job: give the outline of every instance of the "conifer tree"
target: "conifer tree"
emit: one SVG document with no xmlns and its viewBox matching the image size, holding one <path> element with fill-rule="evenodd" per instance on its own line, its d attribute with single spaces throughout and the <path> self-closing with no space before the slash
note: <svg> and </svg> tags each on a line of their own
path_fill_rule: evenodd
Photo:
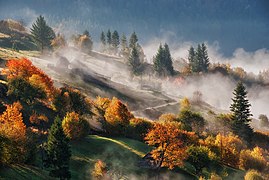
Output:
<svg viewBox="0 0 269 180">
<path fill-rule="evenodd" d="M 195 64 L 196 56 L 195 58 L 196 54 L 194 48 L 191 46 L 189 50 L 188 60 L 189 62 L 190 67 L 192 72 L 197 72 L 197 71 L 196 62 Z"/>
<path fill-rule="evenodd" d="M 167 74 L 169 75 L 173 75 L 174 73 L 174 71 L 172 63 L 172 58 L 170 52 L 169 47 L 165 42 L 164 49 L 164 64 L 166 71 Z"/>
<path fill-rule="evenodd" d="M 253 132 L 253 130 L 250 126 L 251 118 L 252 115 L 250 111 L 250 106 L 251 106 L 247 98 L 247 92 L 242 82 L 239 82 L 233 93 L 234 94 L 234 98 L 232 98 L 233 103 L 231 104 L 230 109 L 232 113 L 231 124 L 232 129 L 235 134 L 242 138 L 246 141 L 249 142 L 250 139 Z"/>
<path fill-rule="evenodd" d="M 135 45 L 136 47 L 136 43 L 138 42 L 138 40 L 137 36 L 135 32 L 134 31 L 130 37 L 129 44 L 129 48 L 132 49 Z"/>
<path fill-rule="evenodd" d="M 110 48 L 112 41 L 112 37 L 110 29 L 109 29 L 106 36 L 107 36 L 107 44 Z"/>
<path fill-rule="evenodd" d="M 127 39 L 124 33 L 121 38 L 121 48 L 120 52 L 121 50 L 120 54 L 124 57 L 126 57 L 124 58 L 128 57 L 129 53 L 129 49 L 127 43 Z"/>
<path fill-rule="evenodd" d="M 33 23 L 32 27 L 30 30 L 31 34 L 33 39 L 36 44 L 41 50 L 43 53 L 44 48 L 50 48 L 51 46 L 51 41 L 55 38 L 55 34 L 51 27 L 48 26 L 43 16 L 40 15 L 37 19 L 35 23 Z"/>
<path fill-rule="evenodd" d="M 153 62 L 154 70 L 158 73 L 156 74 L 161 75 L 163 71 L 162 63 L 163 55 L 163 50 L 164 52 L 162 45 L 160 44 L 159 48 L 156 55 L 153 60 Z"/>
<path fill-rule="evenodd" d="M 58 117 L 56 117 L 49 131 L 48 139 L 47 143 L 45 146 L 46 159 L 45 157 L 44 161 L 43 159 L 45 167 L 50 168 L 50 176 L 62 179 L 69 179 L 71 178 L 71 174 L 69 170 L 69 162 L 71 155 L 70 147 L 69 144 L 69 140 L 66 136 L 63 130 L 62 125 L 61 119 Z"/>
<path fill-rule="evenodd" d="M 210 65 L 209 60 L 209 59 L 206 45 L 205 45 L 203 42 L 201 46 L 202 58 L 202 62 L 203 66 L 202 64 L 202 70 L 203 72 L 207 72 L 209 67 L 209 63 Z"/>
<path fill-rule="evenodd" d="M 138 75 L 139 73 L 139 71 L 141 64 L 138 51 L 136 47 L 137 46 L 134 46 L 131 51 L 131 52 L 130 56 L 128 60 L 129 60 L 129 64 L 134 75 Z"/>
<path fill-rule="evenodd" d="M 119 36 L 118 32 L 115 30 L 112 35 L 112 39 L 111 40 L 113 51 L 116 52 L 120 43 Z"/>
<path fill-rule="evenodd" d="M 105 50 L 106 44 L 106 38 L 104 32 L 102 31 L 100 38 L 101 43 L 102 45 L 102 49 Z"/>
<path fill-rule="evenodd" d="M 196 52 L 195 61 L 197 69 L 196 68 L 197 71 L 195 72 L 202 72 L 203 62 L 203 56 L 202 49 L 200 44 L 198 44 Z"/>
</svg>

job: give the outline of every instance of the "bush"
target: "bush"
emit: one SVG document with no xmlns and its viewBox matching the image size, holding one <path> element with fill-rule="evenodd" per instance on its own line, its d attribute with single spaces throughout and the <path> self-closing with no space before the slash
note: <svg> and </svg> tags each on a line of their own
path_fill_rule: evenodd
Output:
<svg viewBox="0 0 269 180">
<path fill-rule="evenodd" d="M 184 125 L 184 129 L 190 131 L 194 131 L 198 133 L 202 131 L 203 130 L 205 125 L 205 121 L 203 117 L 198 113 L 193 112 L 189 110 L 184 109 L 182 110 L 181 110 L 179 115 L 179 119 Z"/>
<path fill-rule="evenodd" d="M 100 160 L 97 160 L 95 164 L 94 163 L 94 168 L 92 172 L 92 175 L 94 179 L 99 179 L 97 180 L 105 179 L 105 178 L 107 171 L 107 167 L 106 163 Z"/>
<path fill-rule="evenodd" d="M 196 169 L 196 173 L 200 173 L 204 167 L 208 167 L 211 161 L 209 154 L 212 153 L 209 148 L 208 148 L 204 146 L 190 146 L 187 150 L 188 155 L 187 161 L 193 165 Z"/>
<path fill-rule="evenodd" d="M 246 180 L 264 180 L 264 179 L 258 172 L 254 170 L 251 170 L 247 172 L 244 178 Z"/>
<path fill-rule="evenodd" d="M 64 132 L 68 138 L 73 139 L 79 139 L 85 137 L 89 132 L 89 125 L 87 121 L 79 117 L 79 114 L 78 114 L 74 112 L 70 112 L 72 113 L 67 113 L 65 117 L 62 122 L 62 125 Z"/>
<path fill-rule="evenodd" d="M 239 164 L 241 169 L 248 170 L 253 169 L 261 172 L 265 170 L 266 168 L 266 159 L 264 157 L 263 153 L 264 153 L 262 149 L 258 147 L 255 147 L 252 151 L 250 150 L 242 150 L 240 153 L 240 159 Z"/>
<path fill-rule="evenodd" d="M 152 124 L 150 121 L 140 118 L 134 118 L 130 120 L 130 122 L 126 135 L 127 137 L 135 139 L 141 141 L 143 141 L 144 138 L 149 129 L 151 129 L 153 125 Z"/>
</svg>

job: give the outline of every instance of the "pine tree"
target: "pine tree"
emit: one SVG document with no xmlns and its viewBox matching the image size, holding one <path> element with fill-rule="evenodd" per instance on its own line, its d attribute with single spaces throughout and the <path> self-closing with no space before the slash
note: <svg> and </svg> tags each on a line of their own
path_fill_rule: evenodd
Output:
<svg viewBox="0 0 269 180">
<path fill-rule="evenodd" d="M 124 33 L 121 38 L 121 50 L 120 54 L 125 58 L 128 57 L 129 53 L 129 49 L 127 43 L 127 39 Z"/>
<path fill-rule="evenodd" d="M 196 53 L 193 47 L 191 46 L 189 50 L 188 60 L 189 62 L 190 67 L 192 72 L 197 72 L 197 69 L 195 61 L 196 57 L 195 58 L 196 54 Z"/>
<path fill-rule="evenodd" d="M 138 40 L 137 36 L 135 32 L 134 31 L 130 37 L 129 44 L 129 48 L 132 49 L 135 45 L 136 47 L 136 43 L 138 42 Z"/>
<path fill-rule="evenodd" d="M 233 103 L 231 104 L 230 109 L 232 113 L 232 115 L 231 126 L 234 133 L 245 140 L 247 142 L 249 142 L 250 141 L 253 130 L 250 126 L 251 118 L 252 114 L 250 112 L 250 106 L 251 106 L 247 98 L 247 92 L 242 82 L 239 82 L 233 93 L 234 94 L 234 98 L 232 98 Z"/>
<path fill-rule="evenodd" d="M 112 35 L 111 44 L 112 42 L 112 47 L 114 52 L 117 52 L 118 47 L 120 43 L 119 36 L 118 32 L 115 30 Z"/>
<path fill-rule="evenodd" d="M 89 37 L 90 35 L 88 30 L 85 30 L 83 33 L 83 35 L 85 35 Z"/>
<path fill-rule="evenodd" d="M 139 71 L 141 64 L 138 51 L 136 46 L 134 46 L 131 51 L 131 52 L 130 56 L 128 60 L 129 60 L 129 64 L 134 75 L 138 75 L 139 73 Z"/>
<path fill-rule="evenodd" d="M 195 61 L 193 62 L 197 65 L 195 65 L 196 69 L 196 72 L 202 72 L 203 62 L 203 56 L 202 49 L 200 44 L 198 44 L 196 52 Z"/>
<path fill-rule="evenodd" d="M 161 45 L 160 45 L 156 56 L 155 56 L 153 61 L 154 65 L 154 69 L 158 74 L 158 75 L 162 76 L 169 75 L 173 75 L 174 71 L 172 63 L 172 60 L 169 48 L 167 44 L 165 44 L 164 47 Z"/>
<path fill-rule="evenodd" d="M 161 44 L 160 45 L 158 51 L 156 55 L 153 60 L 153 62 L 154 70 L 158 73 L 156 74 L 161 75 L 163 71 L 162 62 L 163 56 L 163 52 L 164 50 Z"/>
<path fill-rule="evenodd" d="M 30 30 L 33 39 L 36 44 L 41 50 L 43 53 L 44 48 L 50 48 L 51 46 L 51 41 L 56 37 L 54 32 L 51 27 L 48 26 L 43 16 L 40 15 L 37 19 L 35 23 L 33 24 L 31 29 Z"/>
<path fill-rule="evenodd" d="M 106 44 L 106 40 L 105 33 L 102 31 L 100 38 L 101 43 L 102 45 L 102 49 L 105 50 Z"/>
<path fill-rule="evenodd" d="M 201 46 L 202 60 L 202 70 L 203 72 L 207 72 L 209 67 L 209 63 L 210 65 L 209 60 L 209 59 L 206 45 L 205 45 L 203 42 Z"/>
<path fill-rule="evenodd" d="M 47 144 L 45 145 L 45 149 L 46 157 L 44 160 L 44 164 L 46 168 L 51 168 L 50 175 L 50 176 L 62 179 L 69 179 L 71 178 L 71 174 L 69 170 L 69 162 L 71 155 L 71 153 L 69 144 L 69 140 L 64 133 L 61 120 L 59 117 L 56 117 L 49 131 L 49 134 Z"/>
<path fill-rule="evenodd" d="M 110 28 L 107 33 L 107 42 L 108 46 L 111 46 L 112 40 L 112 36 L 110 30 Z"/>
<path fill-rule="evenodd" d="M 164 49 L 164 64 L 166 71 L 167 74 L 169 75 L 173 75 L 174 73 L 174 71 L 172 63 L 172 58 L 170 52 L 169 47 L 165 42 Z"/>
</svg>

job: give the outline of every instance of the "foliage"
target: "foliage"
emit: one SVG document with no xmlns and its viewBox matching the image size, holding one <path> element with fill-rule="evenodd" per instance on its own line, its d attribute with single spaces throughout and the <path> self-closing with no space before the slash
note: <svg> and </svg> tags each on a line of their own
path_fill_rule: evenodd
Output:
<svg viewBox="0 0 269 180">
<path fill-rule="evenodd" d="M 109 47 L 109 49 L 112 43 L 112 35 L 110 30 L 109 28 L 106 35 L 107 39 L 107 44 Z"/>
<path fill-rule="evenodd" d="M 8 67 L 2 71 L 6 74 L 9 81 L 14 78 L 22 78 L 27 81 L 32 85 L 36 87 L 41 89 L 46 92 L 47 97 L 51 98 L 54 94 L 55 90 L 52 79 L 48 76 L 40 69 L 34 66 L 31 61 L 25 58 L 20 58 L 22 59 L 13 59 L 9 60 L 6 65 Z"/>
<path fill-rule="evenodd" d="M 152 157 L 156 162 L 158 164 L 158 168 L 163 167 L 167 167 L 170 169 L 172 169 L 177 166 L 181 166 L 183 165 L 183 161 L 187 158 L 186 149 L 186 148 L 182 139 L 181 138 L 181 132 L 177 127 L 172 124 L 167 123 L 166 125 L 158 123 L 155 123 L 153 127 L 147 134 L 145 138 L 146 143 L 149 145 L 154 147 L 154 149 L 150 152 Z"/>
<path fill-rule="evenodd" d="M 144 141 L 143 140 L 146 134 L 152 127 L 153 125 L 151 124 L 153 123 L 148 120 L 140 118 L 132 118 L 130 121 L 130 123 L 127 131 L 126 136 L 140 141 Z"/>
<path fill-rule="evenodd" d="M 260 127 L 263 127 L 261 128 L 265 127 L 269 128 L 269 121 L 267 116 L 263 114 L 260 114 L 259 117 L 260 123 Z"/>
<path fill-rule="evenodd" d="M 120 54 L 125 58 L 127 58 L 129 55 L 129 48 L 127 44 L 127 39 L 124 33 L 121 38 L 121 47 Z"/>
<path fill-rule="evenodd" d="M 64 35 L 58 34 L 57 35 L 51 42 L 51 46 L 52 46 L 54 50 L 58 50 L 57 49 L 65 47 L 67 44 L 66 40 L 65 39 Z"/>
<path fill-rule="evenodd" d="M 161 45 L 160 45 L 157 53 L 153 60 L 153 63 L 154 69 L 157 73 L 160 76 L 173 75 L 174 73 L 173 65 L 172 64 L 172 60 L 169 48 L 167 44 L 165 44 L 164 47 Z"/>
<path fill-rule="evenodd" d="M 169 113 L 164 113 L 166 114 L 162 114 L 159 118 L 158 121 L 163 122 L 173 122 L 178 121 L 178 120 L 175 114 Z"/>
<path fill-rule="evenodd" d="M 32 85 L 31 83 L 22 78 L 18 77 L 19 78 L 13 78 L 8 81 L 8 95 L 15 98 L 17 100 L 19 100 L 28 104 L 32 104 L 38 100 L 42 100 L 46 98 L 46 94 L 42 88 Z"/>
<path fill-rule="evenodd" d="M 180 109 L 185 110 L 189 110 L 191 106 L 189 99 L 186 97 L 184 98 L 180 101 Z"/>
<path fill-rule="evenodd" d="M 187 151 L 188 155 L 187 161 L 189 162 L 195 167 L 196 171 L 197 174 L 201 173 L 201 172 L 204 167 L 208 167 L 210 163 L 212 160 L 210 156 L 212 153 L 208 147 L 202 146 L 195 146 L 191 145 L 193 146 L 188 147 Z"/>
<path fill-rule="evenodd" d="M 129 42 L 129 48 L 131 49 L 137 45 L 138 39 L 138 38 L 135 32 L 133 32 L 130 37 Z"/>
<path fill-rule="evenodd" d="M 258 171 L 253 170 L 249 170 L 246 174 L 244 178 L 244 180 L 264 180 L 264 178 L 259 174 L 261 173 L 256 172 Z"/>
<path fill-rule="evenodd" d="M 8 164 L 16 162 L 18 163 L 24 161 L 26 151 L 24 146 L 26 141 L 26 127 L 23 121 L 22 113 L 19 111 L 23 108 L 22 107 L 19 102 L 16 102 L 11 105 L 7 105 L 6 109 L 0 117 L 0 139 L 1 137 L 0 146 L 1 151 L 0 156 L 1 154 L 0 159 L 1 160 L 0 164 Z"/>
<path fill-rule="evenodd" d="M 42 52 L 43 52 L 44 48 L 50 48 L 51 42 L 55 37 L 55 34 L 51 27 L 48 26 L 43 16 L 40 15 L 37 19 L 35 23 L 34 22 L 31 29 L 30 29 L 34 42 L 38 45 Z"/>
<path fill-rule="evenodd" d="M 115 134 L 113 135 L 124 134 L 124 132 L 125 132 L 131 118 L 132 119 L 134 117 L 129 111 L 126 105 L 124 105 L 121 101 L 114 97 L 113 97 L 106 110 L 104 116 L 107 123 L 105 128 L 109 134 Z"/>
<path fill-rule="evenodd" d="M 117 31 L 115 30 L 112 34 L 111 39 L 111 43 L 114 53 L 116 53 L 118 49 L 119 43 L 120 45 L 119 35 Z"/>
<path fill-rule="evenodd" d="M 240 153 L 240 160 L 239 164 L 240 168 L 245 169 L 243 170 L 248 170 L 253 169 L 262 172 L 266 169 L 267 163 L 265 156 L 265 154 L 264 150 L 258 147 L 254 147 L 252 151 L 250 150 L 242 150 Z"/>
<path fill-rule="evenodd" d="M 100 37 L 100 39 L 102 47 L 102 51 L 104 51 L 106 46 L 106 37 L 104 32 L 102 30 Z"/>
<path fill-rule="evenodd" d="M 247 92 L 244 85 L 243 86 L 242 82 L 239 82 L 233 93 L 234 94 L 234 98 L 232 98 L 233 103 L 231 104 L 230 109 L 232 113 L 232 117 L 231 126 L 232 129 L 235 134 L 241 137 L 247 142 L 249 142 L 251 139 L 253 133 L 253 129 L 250 126 L 251 118 L 249 118 L 253 115 L 250 112 L 250 106 L 251 106 L 247 98 Z"/>
<path fill-rule="evenodd" d="M 67 179 L 71 178 L 71 174 L 69 170 L 69 162 L 71 155 L 71 153 L 69 145 L 69 140 L 65 135 L 62 126 L 61 119 L 58 117 L 56 117 L 49 131 L 49 134 L 48 138 L 47 143 L 45 147 L 46 158 L 43 160 L 45 167 L 50 168 L 50 176 L 55 177 L 62 179 Z"/>
<path fill-rule="evenodd" d="M 180 121 L 184 124 L 184 129 L 189 130 L 187 131 L 192 131 L 192 130 L 198 133 L 202 131 L 203 130 L 205 125 L 205 121 L 203 117 L 198 113 L 192 112 L 193 111 L 182 109 L 184 110 L 181 110 L 178 117 Z"/>
<path fill-rule="evenodd" d="M 97 160 L 95 164 L 94 163 L 94 168 L 92 172 L 92 175 L 94 178 L 99 180 L 100 178 L 100 180 L 104 178 L 104 177 L 107 172 L 107 167 L 106 163 L 101 160 Z"/>
<path fill-rule="evenodd" d="M 90 53 L 93 47 L 93 42 L 90 36 L 84 35 L 80 35 L 78 41 L 78 46 L 82 51 L 86 53 Z"/>
<path fill-rule="evenodd" d="M 80 115 L 74 112 L 70 112 L 72 113 L 67 113 L 65 117 L 62 122 L 63 132 L 64 130 L 65 135 L 69 138 L 73 140 L 75 139 L 79 139 L 85 137 L 89 132 L 89 126 L 88 122 L 80 117 L 78 116 Z"/>
</svg>

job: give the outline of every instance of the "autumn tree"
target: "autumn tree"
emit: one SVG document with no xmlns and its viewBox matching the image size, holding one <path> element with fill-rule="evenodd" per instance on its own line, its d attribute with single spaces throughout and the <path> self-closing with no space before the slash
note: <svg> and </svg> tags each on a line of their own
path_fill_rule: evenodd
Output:
<svg viewBox="0 0 269 180">
<path fill-rule="evenodd" d="M 55 38 L 55 34 L 51 27 L 48 26 L 46 22 L 44 17 L 40 15 L 37 19 L 35 23 L 33 23 L 32 27 L 30 30 L 31 34 L 33 39 L 36 44 L 41 50 L 43 53 L 44 48 L 50 48 L 51 46 L 51 41 Z"/>
<path fill-rule="evenodd" d="M 64 47 L 68 44 L 67 43 L 65 39 L 64 35 L 63 35 L 59 33 L 58 33 L 56 37 L 51 41 L 51 45 L 55 51 L 56 50 Z"/>
<path fill-rule="evenodd" d="M 131 118 L 132 119 L 134 117 L 128 109 L 126 105 L 121 102 L 121 101 L 114 97 L 113 97 L 112 101 L 109 104 L 105 112 L 104 116 L 107 123 L 105 128 L 109 134 L 117 135 L 120 134 L 124 134 L 124 132 L 125 132 Z"/>
<path fill-rule="evenodd" d="M 239 82 L 233 93 L 234 94 L 234 98 L 232 98 L 232 103 L 230 107 L 231 113 L 232 111 L 232 116 L 231 127 L 234 133 L 242 138 L 247 142 L 250 142 L 252 134 L 253 134 L 253 130 L 250 125 L 252 115 L 250 111 L 250 106 L 251 106 L 247 98 L 247 92 L 245 86 L 241 83 L 243 82 Z"/>
<path fill-rule="evenodd" d="M 93 42 L 91 38 L 92 37 L 86 34 L 85 35 L 81 35 L 78 40 L 78 46 L 83 52 L 87 53 L 91 53 L 93 46 Z"/>
<path fill-rule="evenodd" d="M 50 168 L 50 176 L 62 179 L 69 179 L 71 178 L 71 174 L 69 170 L 69 163 L 71 155 L 70 147 L 69 144 L 69 140 L 66 136 L 63 130 L 62 125 L 61 119 L 58 117 L 56 117 L 49 131 L 48 139 L 46 144 L 45 147 L 46 158 L 42 160 L 46 168 Z"/>
<path fill-rule="evenodd" d="M 75 139 L 79 139 L 85 137 L 89 132 L 89 125 L 87 121 L 79 116 L 80 115 L 74 112 L 70 112 L 72 113 L 67 113 L 62 122 L 63 132 L 64 130 L 65 135 L 69 138 L 73 140 Z"/>
<path fill-rule="evenodd" d="M 183 110 L 189 110 L 191 106 L 191 104 L 188 98 L 187 97 L 183 98 L 180 102 L 180 109 Z"/>
<path fill-rule="evenodd" d="M 97 160 L 95 164 L 94 163 L 94 168 L 92 172 L 92 177 L 93 175 L 94 179 L 100 180 L 105 179 L 105 178 L 107 171 L 107 167 L 106 163 L 100 160 Z"/>
<path fill-rule="evenodd" d="M 175 126 L 171 124 L 167 123 L 166 125 L 158 123 L 155 123 L 153 127 L 147 134 L 145 138 L 146 143 L 149 145 L 154 147 L 154 149 L 150 152 L 151 156 L 155 161 L 158 169 L 162 167 L 169 167 L 167 168 L 172 169 L 175 167 L 179 166 L 183 166 L 184 162 L 183 162 L 187 157 L 186 148 L 184 145 L 184 143 L 181 138 L 181 133 L 179 129 Z"/>
<path fill-rule="evenodd" d="M 0 164 L 9 164 L 14 162 L 19 163 L 23 162 L 25 158 L 26 150 L 25 151 L 26 135 L 26 127 L 23 121 L 22 113 L 20 112 L 22 108 L 22 107 L 19 102 L 16 102 L 11 105 L 7 105 L 7 107 L 5 111 L 0 116 L 0 140 L 1 138 L 0 147 L 1 151 L 0 156 Z"/>
</svg>

